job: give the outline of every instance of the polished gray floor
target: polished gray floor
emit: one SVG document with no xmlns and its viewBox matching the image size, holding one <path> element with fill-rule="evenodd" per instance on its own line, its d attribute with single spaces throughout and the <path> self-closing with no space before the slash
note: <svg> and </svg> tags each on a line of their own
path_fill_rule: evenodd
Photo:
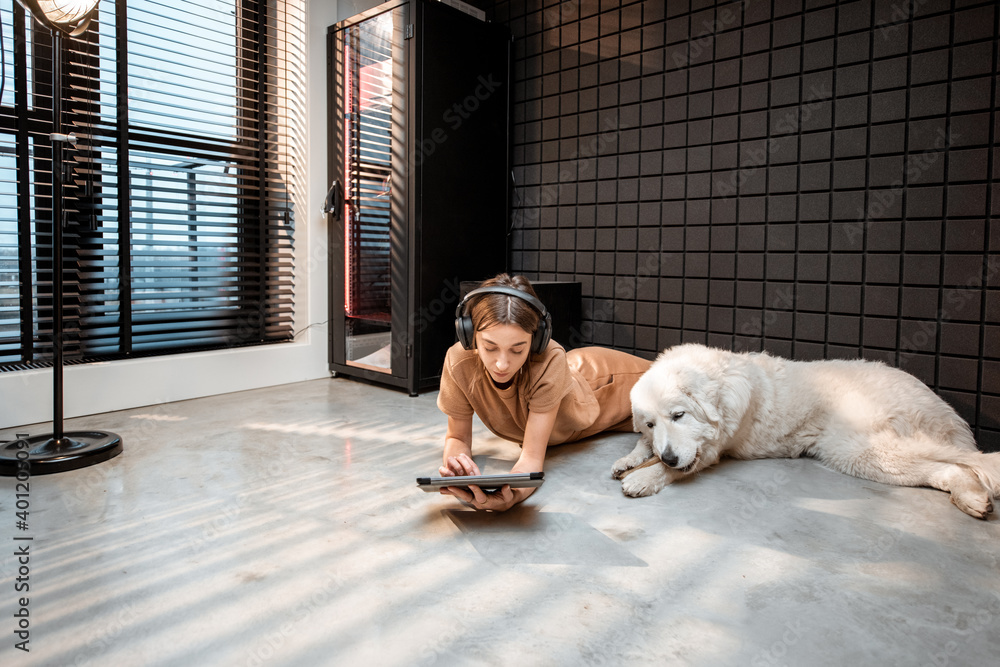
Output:
<svg viewBox="0 0 1000 667">
<path fill-rule="evenodd" d="M 436 470 L 446 425 L 431 393 L 413 399 L 399 392 L 336 378 L 72 420 L 71 427 L 114 430 L 125 438 L 125 454 L 99 466 L 30 480 L 30 531 L 16 531 L 14 481 L 0 478 L 0 665 L 634 665 L 994 665 L 1000 652 L 1000 521 L 978 521 L 961 513 L 937 490 L 890 487 L 837 474 L 809 460 L 731 461 L 648 499 L 626 499 L 608 472 L 613 461 L 633 448 L 633 434 L 611 434 L 550 450 L 544 486 L 522 506 L 506 514 L 479 514 L 446 497 L 420 492 L 413 478 Z M 15 535 L 30 535 L 30 654 L 15 650 L 16 581 Z M 475 456 L 488 472 L 505 471 L 519 449 L 479 429 Z M 42 426 L 0 431 L 0 438 L 47 430 Z"/>
</svg>

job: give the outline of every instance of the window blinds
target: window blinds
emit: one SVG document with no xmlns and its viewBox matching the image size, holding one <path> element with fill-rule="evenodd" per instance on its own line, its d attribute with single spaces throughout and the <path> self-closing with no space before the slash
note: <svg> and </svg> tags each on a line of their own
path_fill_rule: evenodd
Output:
<svg viewBox="0 0 1000 667">
<path fill-rule="evenodd" d="M 303 125 L 303 11 L 300 3 L 271 0 L 130 0 L 101 3 L 98 19 L 80 39 L 63 39 L 63 132 L 77 135 L 77 143 L 65 151 L 64 333 L 62 341 L 67 359 L 94 360 L 289 341 L 293 315 L 294 201 L 302 179 L 296 143 Z M 52 353 L 51 279 L 55 265 L 51 245 L 51 101 L 58 82 L 52 82 L 52 37 L 12 0 L 0 0 L 3 23 L 4 86 L 0 111 L 0 370 L 44 363 Z"/>
</svg>

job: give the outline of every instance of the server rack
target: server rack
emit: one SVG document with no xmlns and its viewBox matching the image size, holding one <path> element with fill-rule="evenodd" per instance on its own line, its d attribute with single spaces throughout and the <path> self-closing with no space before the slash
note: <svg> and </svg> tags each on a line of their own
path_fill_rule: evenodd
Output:
<svg viewBox="0 0 1000 667">
<path fill-rule="evenodd" d="M 446 349 L 455 341 L 453 319 L 462 281 L 482 280 L 506 269 L 509 255 L 510 195 L 511 38 L 507 28 L 485 22 L 435 0 L 409 0 L 385 3 L 328 28 L 329 171 L 331 186 L 325 206 L 329 216 L 330 280 L 330 370 L 338 374 L 405 389 L 412 395 L 437 386 Z"/>
</svg>

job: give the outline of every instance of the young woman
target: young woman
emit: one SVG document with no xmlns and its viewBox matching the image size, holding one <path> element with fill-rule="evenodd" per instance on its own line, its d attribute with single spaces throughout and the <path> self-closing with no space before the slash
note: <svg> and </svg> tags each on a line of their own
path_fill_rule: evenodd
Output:
<svg viewBox="0 0 1000 667">
<path fill-rule="evenodd" d="M 459 306 L 455 321 L 459 342 L 449 349 L 444 363 L 437 404 L 449 419 L 440 476 L 481 474 L 472 457 L 473 414 L 477 415 L 490 431 L 503 438 L 521 443 L 522 453 L 510 472 L 542 472 L 547 446 L 575 441 L 608 430 L 633 431 L 629 391 L 652 362 L 625 353 L 600 347 L 589 347 L 568 351 L 550 338 L 551 321 L 526 277 L 500 274 L 467 296 Z M 526 499 L 534 488 L 511 489 L 508 485 L 491 495 L 474 486 L 467 489 L 451 486 L 441 490 L 481 510 L 503 511 Z"/>
</svg>

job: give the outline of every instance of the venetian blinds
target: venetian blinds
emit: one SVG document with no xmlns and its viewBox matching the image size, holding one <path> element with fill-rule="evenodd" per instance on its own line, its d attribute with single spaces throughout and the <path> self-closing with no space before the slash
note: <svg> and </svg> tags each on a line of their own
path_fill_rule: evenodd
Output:
<svg viewBox="0 0 1000 667">
<path fill-rule="evenodd" d="M 51 100 L 58 90 L 63 100 L 63 131 L 79 138 L 65 153 L 64 334 L 61 339 L 68 359 L 105 359 L 277 342 L 290 339 L 293 313 L 294 201 L 303 182 L 298 146 L 304 125 L 304 2 L 287 0 L 103 0 L 97 19 L 82 37 L 63 39 L 63 81 L 52 81 L 52 37 L 12 0 L 0 0 L 3 28 L 3 84 L 0 112 L 0 370 L 45 362 L 52 355 L 51 282 L 56 263 L 51 246 Z"/>
</svg>

